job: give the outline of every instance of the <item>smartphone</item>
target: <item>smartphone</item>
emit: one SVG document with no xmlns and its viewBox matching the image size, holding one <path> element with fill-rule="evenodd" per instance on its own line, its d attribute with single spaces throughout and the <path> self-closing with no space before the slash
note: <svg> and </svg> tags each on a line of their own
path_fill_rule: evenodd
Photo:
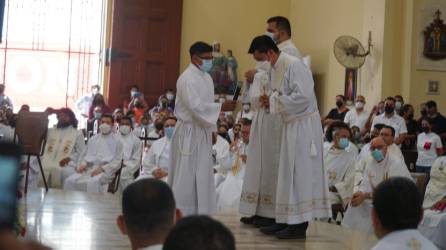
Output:
<svg viewBox="0 0 446 250">
<path fill-rule="evenodd" d="M 19 180 L 20 166 L 21 149 L 18 145 L 14 144 L 6 143 L 0 143 L 0 229 L 13 229 L 16 220 L 17 200 L 17 196 Z"/>
<path fill-rule="evenodd" d="M 237 101 L 239 96 L 240 96 L 241 92 L 241 88 L 242 88 L 240 84 L 238 84 L 235 91 L 233 98 L 233 101 Z"/>
</svg>

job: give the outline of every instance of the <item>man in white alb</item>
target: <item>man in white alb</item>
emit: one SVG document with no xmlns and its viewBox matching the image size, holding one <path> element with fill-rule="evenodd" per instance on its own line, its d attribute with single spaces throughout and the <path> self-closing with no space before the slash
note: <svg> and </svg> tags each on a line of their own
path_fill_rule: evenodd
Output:
<svg viewBox="0 0 446 250">
<path fill-rule="evenodd" d="M 214 103 L 214 86 L 212 79 L 208 73 L 212 67 L 212 46 L 203 42 L 196 42 L 189 48 L 191 63 L 178 79 L 177 84 L 177 96 L 175 106 L 175 116 L 179 119 L 172 139 L 171 162 L 168 181 L 172 188 L 178 207 L 185 215 L 198 214 L 210 214 L 216 212 L 216 201 L 212 162 L 212 132 L 216 132 L 216 125 L 220 112 L 233 111 L 235 107 L 235 101 L 227 101 L 223 103 Z"/>
</svg>

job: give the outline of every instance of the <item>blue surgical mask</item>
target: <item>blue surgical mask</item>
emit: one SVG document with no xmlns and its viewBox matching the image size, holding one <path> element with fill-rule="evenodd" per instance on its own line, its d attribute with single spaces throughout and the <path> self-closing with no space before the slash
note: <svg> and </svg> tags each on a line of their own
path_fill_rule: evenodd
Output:
<svg viewBox="0 0 446 250">
<path fill-rule="evenodd" d="M 384 155 L 381 150 L 376 149 L 372 151 L 371 154 L 374 159 L 378 162 L 382 161 L 384 159 Z"/>
<path fill-rule="evenodd" d="M 341 138 L 339 141 L 339 145 L 338 143 L 339 148 L 344 149 L 346 149 L 349 145 L 349 140 L 346 138 Z"/>
<path fill-rule="evenodd" d="M 94 111 L 94 118 L 96 119 L 100 119 L 102 115 L 102 113 L 100 112 Z"/>
<path fill-rule="evenodd" d="M 202 71 L 207 73 L 208 72 L 212 69 L 213 63 L 212 59 L 202 59 L 202 65 L 199 66 L 200 70 L 202 70 Z"/>
<path fill-rule="evenodd" d="M 166 136 L 169 140 L 172 139 L 174 132 L 175 128 L 173 127 L 167 127 L 163 129 L 165 130 L 164 131 Z"/>
</svg>

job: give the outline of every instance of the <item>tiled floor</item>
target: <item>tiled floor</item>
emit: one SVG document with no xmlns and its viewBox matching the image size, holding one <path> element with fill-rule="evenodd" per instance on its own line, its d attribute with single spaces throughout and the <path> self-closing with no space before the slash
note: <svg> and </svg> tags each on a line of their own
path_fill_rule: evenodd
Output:
<svg viewBox="0 0 446 250">
<path fill-rule="evenodd" d="M 120 196 L 108 194 L 102 195 L 94 195 L 78 192 L 69 192 L 57 190 L 51 190 L 47 193 L 40 191 L 31 191 L 23 201 L 26 217 L 28 234 L 26 238 L 33 238 L 56 249 L 65 250 L 70 249 L 88 250 L 105 249 L 109 250 L 130 249 L 129 240 L 121 235 L 115 223 L 116 217 L 120 212 Z M 241 225 L 238 220 L 238 216 L 235 212 L 231 213 L 220 213 L 215 217 L 226 224 L 235 235 L 237 242 L 237 249 L 241 250 L 248 249 L 278 249 L 282 250 L 315 249 L 328 249 L 332 250 L 351 249 L 369 249 L 375 241 L 375 237 L 352 231 L 333 225 L 319 222 L 311 223 L 306 240 L 279 241 L 272 237 L 263 236 L 255 229 L 248 226 Z"/>
</svg>

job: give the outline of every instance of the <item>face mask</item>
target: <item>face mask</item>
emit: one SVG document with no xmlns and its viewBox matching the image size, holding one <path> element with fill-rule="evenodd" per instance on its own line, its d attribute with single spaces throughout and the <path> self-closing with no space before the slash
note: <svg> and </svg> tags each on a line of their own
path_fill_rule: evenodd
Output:
<svg viewBox="0 0 446 250">
<path fill-rule="evenodd" d="M 112 128 L 109 124 L 104 123 L 99 126 L 99 131 L 100 129 L 101 134 L 105 135 L 110 133 Z"/>
<path fill-rule="evenodd" d="M 346 149 L 349 145 L 349 140 L 346 138 L 342 138 L 340 139 L 338 144 L 339 148 L 344 149 Z"/>
<path fill-rule="evenodd" d="M 131 91 L 131 97 L 135 98 L 138 92 L 136 91 Z"/>
<path fill-rule="evenodd" d="M 226 98 L 219 98 L 219 102 L 221 103 L 225 103 L 226 102 Z"/>
<path fill-rule="evenodd" d="M 394 107 L 388 106 L 386 104 L 385 108 L 385 112 L 386 114 L 390 114 L 394 113 Z"/>
<path fill-rule="evenodd" d="M 343 102 L 341 101 L 336 101 L 336 106 L 339 108 L 343 106 Z"/>
<path fill-rule="evenodd" d="M 378 162 L 381 162 L 384 158 L 384 156 L 381 150 L 376 149 L 372 151 L 371 154 L 374 159 Z"/>
<path fill-rule="evenodd" d="M 256 69 L 262 71 L 269 72 L 271 68 L 271 65 L 269 61 L 265 60 L 266 61 L 256 61 Z"/>
<path fill-rule="evenodd" d="M 174 95 L 172 94 L 166 94 L 166 98 L 170 101 L 172 101 L 174 99 Z"/>
<path fill-rule="evenodd" d="M 422 129 L 422 131 L 425 133 L 427 133 L 431 130 L 427 127 L 423 126 Z"/>
<path fill-rule="evenodd" d="M 165 130 L 164 131 L 166 136 L 169 140 L 172 139 L 174 132 L 175 128 L 173 127 L 167 127 L 163 129 Z"/>
<path fill-rule="evenodd" d="M 265 35 L 269 37 L 274 41 L 275 41 L 274 34 L 274 33 L 267 31 L 266 30 Z"/>
<path fill-rule="evenodd" d="M 95 90 L 92 91 L 92 94 L 95 95 L 99 93 L 99 91 L 95 89 Z"/>
<path fill-rule="evenodd" d="M 358 101 L 355 103 L 355 107 L 358 109 L 360 109 L 364 107 L 364 103 L 360 101 Z"/>
<path fill-rule="evenodd" d="M 212 64 L 212 59 L 202 59 L 202 63 L 199 67 L 202 71 L 207 73 L 208 72 L 212 69 L 213 63 Z"/>
<path fill-rule="evenodd" d="M 421 110 L 420 112 L 422 117 L 428 116 L 427 115 L 427 111 L 425 110 Z"/>
<path fill-rule="evenodd" d="M 402 103 L 403 102 L 398 101 L 395 103 L 395 107 L 397 110 L 401 109 Z"/>
<path fill-rule="evenodd" d="M 102 115 L 102 113 L 100 112 L 94 111 L 94 118 L 96 119 L 100 119 Z"/>
<path fill-rule="evenodd" d="M 250 105 L 243 105 L 244 112 L 245 111 L 249 111 L 250 109 Z"/>
<path fill-rule="evenodd" d="M 119 126 L 119 132 L 124 135 L 127 135 L 131 132 L 131 128 L 130 127 L 126 125 L 121 125 L 123 126 Z"/>
</svg>

